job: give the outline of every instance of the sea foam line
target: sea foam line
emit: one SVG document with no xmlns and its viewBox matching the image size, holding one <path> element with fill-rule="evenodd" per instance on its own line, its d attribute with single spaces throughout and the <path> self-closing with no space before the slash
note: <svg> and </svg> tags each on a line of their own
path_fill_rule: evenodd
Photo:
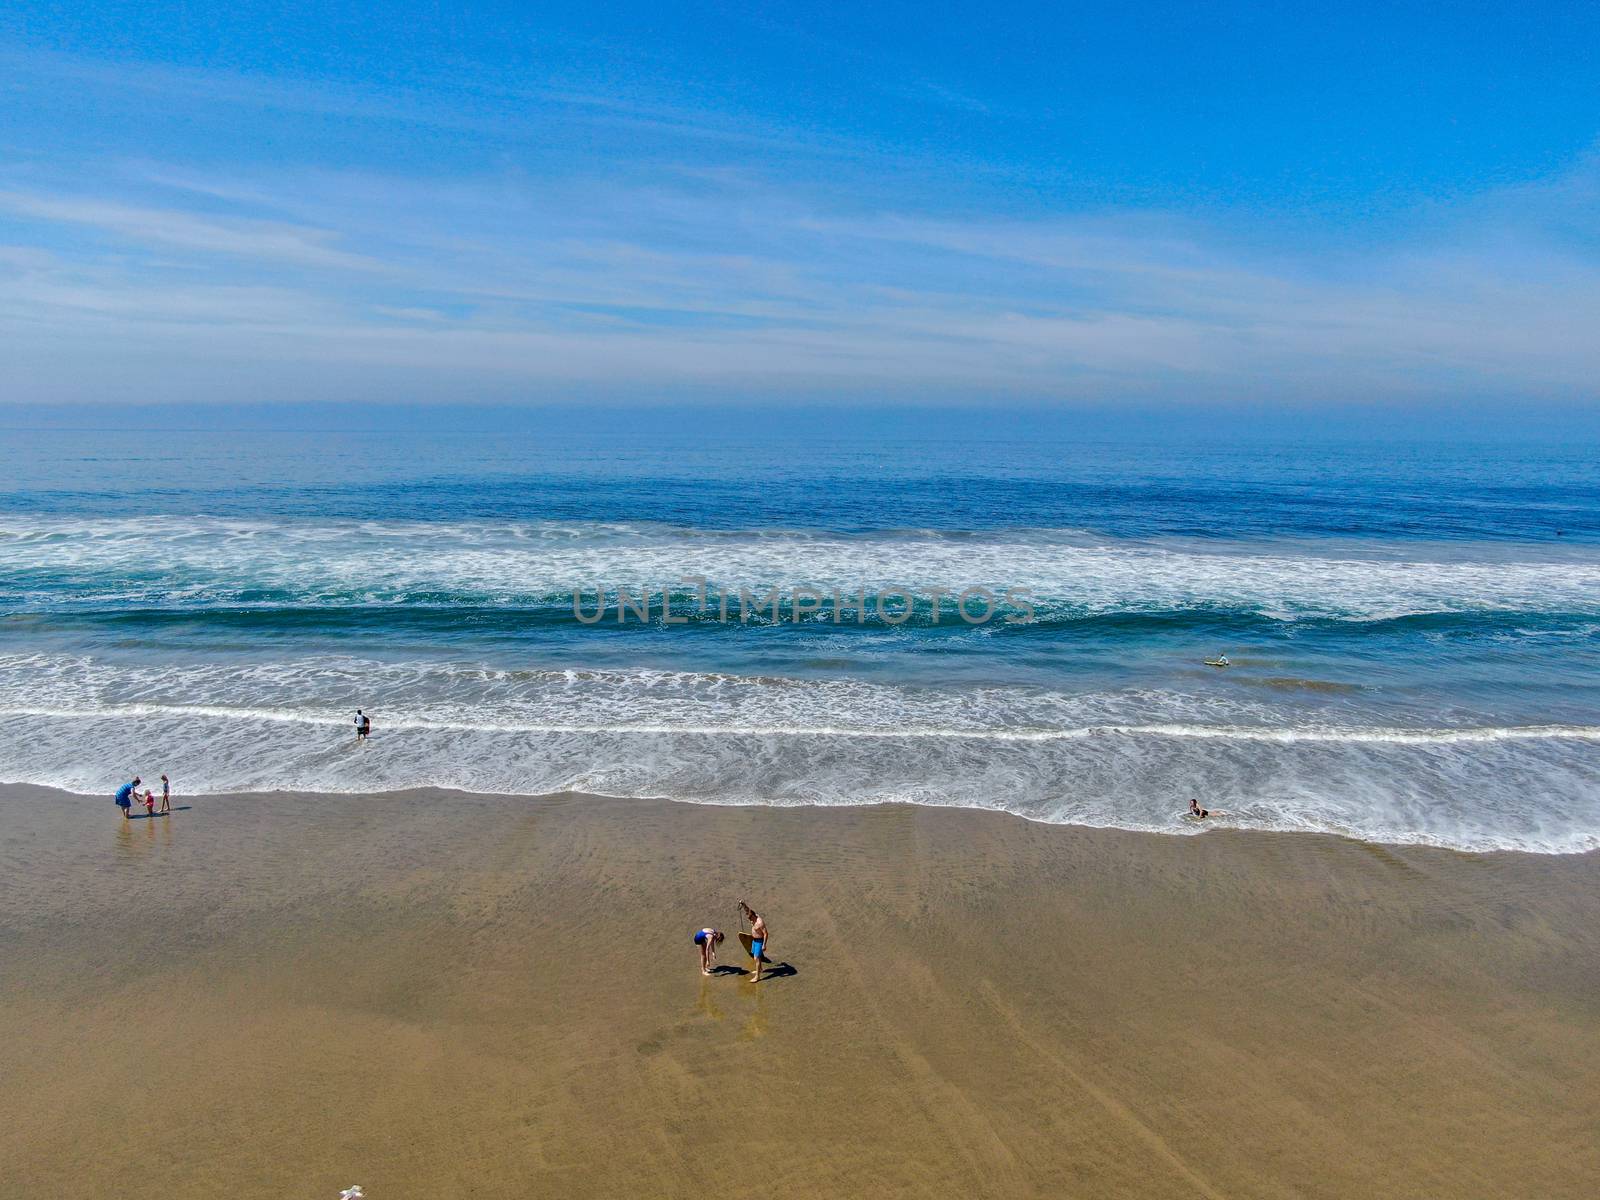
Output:
<svg viewBox="0 0 1600 1200">
<path fill-rule="evenodd" d="M 1302 728 L 1110 723 L 1059 729 L 1025 729 L 938 727 L 881 728 L 877 727 L 653 723 L 613 724 L 554 722 L 480 722 L 399 715 L 380 717 L 377 728 L 456 732 L 609 735 L 627 734 L 708 736 L 825 737 L 893 740 L 923 738 L 1033 742 L 1077 740 L 1106 735 L 1250 741 L 1345 743 L 1438 744 L 1539 740 L 1600 741 L 1600 726 L 1551 725 L 1424 729 L 1382 727 Z M 182 717 L 255 721 L 320 726 L 349 726 L 348 717 L 234 706 L 131 704 L 94 707 L 0 706 L 0 717 L 40 717 L 80 721 L 97 718 L 124 720 L 145 717 Z"/>
</svg>

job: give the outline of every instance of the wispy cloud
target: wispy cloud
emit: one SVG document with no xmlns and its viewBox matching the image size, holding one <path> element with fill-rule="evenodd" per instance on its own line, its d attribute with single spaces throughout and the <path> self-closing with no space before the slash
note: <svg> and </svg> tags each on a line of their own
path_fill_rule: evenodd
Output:
<svg viewBox="0 0 1600 1200">
<path fill-rule="evenodd" d="M 907 82 L 885 86 L 890 92 L 907 99 L 961 112 L 985 116 L 993 114 L 993 108 L 988 103 L 932 80 L 919 78 Z"/>
<path fill-rule="evenodd" d="M 113 63 L 44 51 L 21 52 L 0 45 L 0 68 L 10 77 L 12 89 L 26 95 L 78 88 L 91 92 L 137 96 L 162 108 L 261 113 L 334 119 L 369 128 L 421 128 L 477 137 L 491 142 L 548 141 L 557 135 L 577 138 L 603 127 L 647 136 L 666 148 L 678 142 L 705 143 L 823 156 L 860 156 L 871 148 L 866 141 L 737 113 L 620 90 L 610 82 L 550 74 L 542 83 L 483 67 L 435 71 L 404 84 L 383 84 L 154 63 Z"/>
<path fill-rule="evenodd" d="M 112 237 L 134 243 L 172 247 L 208 255 L 220 255 L 342 270 L 382 270 L 382 263 L 338 250 L 333 245 L 334 233 L 278 222 L 210 218 L 179 210 L 138 207 L 92 199 L 0 191 L 0 209 L 43 223 L 90 226 Z"/>
<path fill-rule="evenodd" d="M 279 161 L 0 160 L 0 333 L 11 350 L 0 365 L 6 397 L 86 397 L 113 379 L 120 395 L 355 395 L 377 386 L 428 399 L 581 387 L 591 394 L 643 398 L 663 386 L 744 394 L 817 393 L 909 398 L 1377 398 L 1473 393 L 1552 397 L 1589 395 L 1600 366 L 1599 164 L 1590 156 L 1560 176 L 1418 209 L 1377 229 L 1322 229 L 1263 237 L 1259 216 L 1081 209 L 1005 220 L 873 188 L 871 164 L 802 178 L 773 166 L 662 154 L 647 165 L 616 156 L 541 173 L 519 165 L 472 163 L 410 174 Z M 577 118 L 672 130 L 672 140 L 783 141 L 788 131 L 691 108 L 552 85 L 531 91 L 480 78 L 446 105 L 394 94 L 140 68 L 50 62 L 51 71 L 108 72 L 123 85 L 377 122 L 431 121 L 456 131 L 529 125 L 524 99 Z M 981 111 L 984 105 L 931 83 L 916 84 L 920 101 Z"/>
</svg>

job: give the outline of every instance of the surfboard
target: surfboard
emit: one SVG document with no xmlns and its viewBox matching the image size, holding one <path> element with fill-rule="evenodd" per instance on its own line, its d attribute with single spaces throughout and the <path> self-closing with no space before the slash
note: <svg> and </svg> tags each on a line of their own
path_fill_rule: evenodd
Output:
<svg viewBox="0 0 1600 1200">
<path fill-rule="evenodd" d="M 1204 665 L 1220 668 L 1229 666 L 1231 663 L 1218 660 L 1204 660 Z"/>
<path fill-rule="evenodd" d="M 747 955 L 754 958 L 753 949 L 753 939 L 751 935 L 747 933 L 739 933 L 737 936 Z M 763 954 L 760 961 L 765 964 L 770 964 L 772 961 Z"/>
</svg>

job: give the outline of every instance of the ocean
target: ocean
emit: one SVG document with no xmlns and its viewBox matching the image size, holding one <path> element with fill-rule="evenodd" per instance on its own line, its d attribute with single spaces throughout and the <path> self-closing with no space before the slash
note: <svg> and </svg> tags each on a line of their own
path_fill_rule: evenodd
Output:
<svg viewBox="0 0 1600 1200">
<path fill-rule="evenodd" d="M 10 428 L 0 438 L 0 779 L 108 795 L 121 780 L 167 771 L 179 793 L 303 790 L 365 792 L 426 786 L 529 795 L 561 790 L 727 804 L 832 805 L 896 802 L 1000 809 L 1039 821 L 1203 834 L 1179 815 L 1192 795 L 1237 827 L 1331 832 L 1369 841 L 1568 854 L 1600 847 L 1600 456 L 1593 445 L 1257 437 L 1245 443 L 1145 432 L 1123 437 L 934 415 L 871 427 L 811 412 L 732 422 L 711 410 L 666 421 L 613 414 L 489 429 L 439 420 L 397 427 L 216 429 Z M 373 716 L 370 742 L 352 737 L 357 706 Z"/>
</svg>

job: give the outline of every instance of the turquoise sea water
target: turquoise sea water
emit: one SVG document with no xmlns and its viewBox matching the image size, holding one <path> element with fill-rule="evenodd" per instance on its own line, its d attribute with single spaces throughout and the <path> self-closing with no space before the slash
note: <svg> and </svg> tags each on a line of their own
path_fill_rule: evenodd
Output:
<svg viewBox="0 0 1600 1200">
<path fill-rule="evenodd" d="M 450 428 L 298 431 L 6 430 L 0 444 L 0 778 L 106 792 L 131 773 L 168 771 L 182 790 L 455 788 L 533 794 L 561 788 L 715 802 L 838 804 L 891 800 L 1001 808 L 1041 820 L 1197 832 L 1176 815 L 1192 794 L 1245 827 L 1331 830 L 1366 839 L 1571 853 L 1600 846 L 1600 462 L 1595 445 L 1256 441 L 1206 450 L 1178 436 L 1119 439 L 930 419 L 872 431 L 835 427 L 824 415 L 732 427 L 705 413 L 669 428 L 617 418 L 479 433 Z M 1024 597 L 971 624 L 954 607 L 965 588 Z M 616 591 L 652 595 L 651 621 L 616 619 Z M 354 708 L 371 711 L 378 732 L 362 747 L 349 736 Z M 739 620 L 740 589 L 779 605 Z"/>
</svg>

